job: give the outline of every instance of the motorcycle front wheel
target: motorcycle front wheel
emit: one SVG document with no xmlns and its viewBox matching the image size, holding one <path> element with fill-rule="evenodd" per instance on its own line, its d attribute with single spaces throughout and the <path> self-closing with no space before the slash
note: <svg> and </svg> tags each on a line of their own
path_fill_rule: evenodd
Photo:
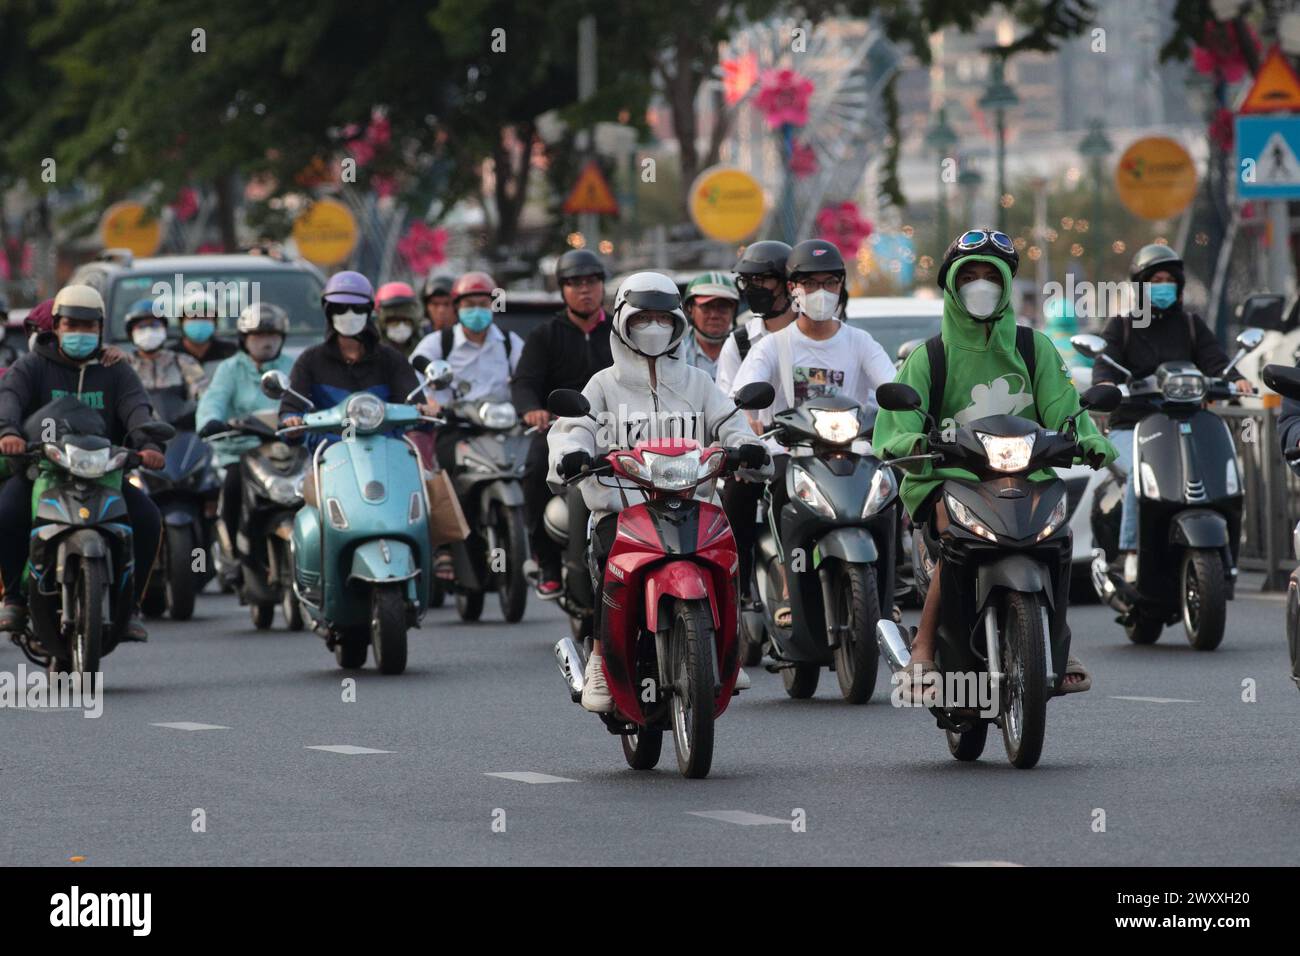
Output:
<svg viewBox="0 0 1300 956">
<path fill-rule="evenodd" d="M 649 770 L 657 766 L 661 755 L 663 739 L 663 731 L 659 729 L 642 728 L 635 734 L 621 736 L 623 754 L 630 768 L 637 770 Z"/>
<path fill-rule="evenodd" d="M 83 687 L 96 688 L 96 674 L 100 669 L 103 635 L 105 624 L 104 608 L 107 595 L 107 571 L 102 558 L 83 558 L 79 568 L 79 576 L 74 589 L 74 606 L 72 615 L 75 630 L 70 643 L 70 664 L 72 672 L 82 674 Z"/>
<path fill-rule="evenodd" d="M 947 743 L 951 754 L 957 760 L 967 762 L 977 760 L 983 753 L 987 740 L 989 724 L 983 721 L 979 721 L 974 724 L 970 730 L 962 733 L 956 733 L 950 730 L 946 730 Z"/>
<path fill-rule="evenodd" d="M 180 621 L 189 620 L 193 614 L 197 589 L 196 575 L 191 566 L 193 558 L 194 539 L 192 528 L 182 525 L 171 525 L 164 532 L 164 546 L 166 550 L 166 597 L 171 619 Z"/>
<path fill-rule="evenodd" d="M 669 640 L 669 677 L 673 688 L 670 707 L 674 740 L 679 770 L 684 777 L 696 779 L 706 777 L 711 767 L 714 742 L 714 676 L 712 616 L 707 602 L 678 600 L 675 604 Z"/>
<path fill-rule="evenodd" d="M 1216 549 L 1188 549 L 1184 555 L 1181 572 L 1182 617 L 1187 638 L 1192 647 L 1200 651 L 1213 651 L 1223 640 L 1226 624 L 1226 578 L 1222 556 Z"/>
<path fill-rule="evenodd" d="M 405 670 L 407 662 L 407 617 L 403 582 L 373 586 L 371 590 L 371 608 L 370 639 L 376 666 L 381 673 L 387 675 L 400 674 Z"/>
<path fill-rule="evenodd" d="M 827 626 L 839 627 L 841 637 L 835 649 L 836 673 L 843 698 L 850 704 L 865 704 L 871 699 L 877 679 L 879 660 L 879 648 L 875 638 L 875 628 L 881 614 L 875 567 L 868 565 L 835 561 L 837 567 L 826 571 L 836 576 L 831 586 L 834 597 L 831 620 Z"/>
<path fill-rule="evenodd" d="M 293 571 L 288 544 L 283 544 L 277 549 L 278 575 L 282 592 L 281 609 L 288 631 L 301 631 L 304 624 L 303 612 L 293 588 Z"/>
<path fill-rule="evenodd" d="M 529 585 L 524 573 L 523 566 L 528 557 L 526 523 L 522 507 L 507 507 L 498 505 L 494 510 L 496 547 L 503 552 L 498 556 L 493 556 L 491 560 L 503 560 L 505 566 L 497 575 L 497 594 L 503 616 L 507 622 L 514 623 L 522 619 L 525 610 Z"/>
<path fill-rule="evenodd" d="M 1003 684 L 1001 689 L 1003 737 L 1007 756 L 1012 765 L 1020 769 L 1033 768 L 1040 758 L 1045 736 L 1046 706 L 1048 697 L 1041 597 L 1036 594 L 1011 591 L 1006 594 L 1001 637 Z"/>
</svg>

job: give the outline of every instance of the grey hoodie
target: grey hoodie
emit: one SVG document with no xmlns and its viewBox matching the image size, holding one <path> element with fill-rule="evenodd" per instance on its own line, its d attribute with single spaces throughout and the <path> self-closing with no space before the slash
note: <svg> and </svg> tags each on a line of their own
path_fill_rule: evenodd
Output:
<svg viewBox="0 0 1300 956">
<path fill-rule="evenodd" d="M 708 374 L 674 357 L 680 346 L 656 359 L 657 385 L 651 390 L 649 376 L 649 359 L 631 350 L 616 334 L 609 336 L 614 365 L 595 373 L 583 391 L 598 422 L 585 418 L 559 418 L 548 432 L 549 483 L 558 494 L 562 486 L 557 470 L 561 458 L 571 451 L 584 450 L 596 458 L 616 449 L 630 449 L 639 441 L 668 438 L 692 438 L 704 446 L 719 444 L 728 448 L 760 443 L 742 412 L 736 412 L 718 428 L 718 423 L 736 409 L 734 403 L 720 391 Z M 646 496 L 637 485 L 608 476 L 584 479 L 582 487 L 585 502 L 596 520 L 625 507 L 619 485 L 626 491 L 628 504 L 640 504 Z M 770 465 L 761 472 L 738 471 L 739 476 L 753 481 L 771 473 Z M 707 484 L 699 489 L 698 497 L 709 499 Z"/>
</svg>

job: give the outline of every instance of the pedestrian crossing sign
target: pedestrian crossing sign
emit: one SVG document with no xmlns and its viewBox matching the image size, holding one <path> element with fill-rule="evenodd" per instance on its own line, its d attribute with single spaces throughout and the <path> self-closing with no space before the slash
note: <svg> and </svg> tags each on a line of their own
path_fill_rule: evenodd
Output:
<svg viewBox="0 0 1300 956">
<path fill-rule="evenodd" d="M 1270 115 L 1238 116 L 1236 120 L 1237 166 L 1237 192 L 1241 199 L 1300 199 L 1300 115 L 1275 114 Z"/>
</svg>

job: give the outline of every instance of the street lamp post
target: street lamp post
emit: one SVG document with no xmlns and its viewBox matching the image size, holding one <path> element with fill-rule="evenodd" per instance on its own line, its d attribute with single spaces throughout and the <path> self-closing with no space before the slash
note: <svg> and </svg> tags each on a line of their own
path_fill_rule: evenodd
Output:
<svg viewBox="0 0 1300 956">
<path fill-rule="evenodd" d="M 1001 200 L 1006 194 L 1005 160 L 1006 156 L 1006 129 L 1005 125 L 1006 111 L 1019 103 L 1019 99 L 1012 88 L 1005 81 L 1005 55 L 995 52 L 989 82 L 979 102 L 980 107 L 987 110 L 992 109 L 995 113 L 997 137 L 997 226 L 999 230 L 1006 231 L 1006 208 Z"/>
<path fill-rule="evenodd" d="M 958 177 L 958 185 L 963 195 L 964 214 L 966 226 L 974 225 L 974 201 L 983 182 L 983 176 L 977 169 L 963 165 Z"/>
<path fill-rule="evenodd" d="M 927 142 L 934 150 L 938 159 L 938 176 L 936 198 L 936 210 L 939 241 L 942 245 L 950 239 L 950 232 L 944 174 L 945 170 L 944 165 L 958 141 L 957 135 L 947 121 L 945 108 L 941 107 L 936 114 L 934 123 L 929 130 Z"/>
<path fill-rule="evenodd" d="M 1094 118 L 1089 121 L 1089 132 L 1080 143 L 1078 149 L 1080 155 L 1091 162 L 1091 168 L 1094 190 L 1094 212 L 1090 229 L 1092 233 L 1093 263 L 1093 282 L 1101 281 L 1101 272 L 1104 253 L 1104 235 L 1102 226 L 1103 206 L 1104 159 L 1113 152 L 1113 147 L 1105 133 L 1103 119 Z"/>
</svg>

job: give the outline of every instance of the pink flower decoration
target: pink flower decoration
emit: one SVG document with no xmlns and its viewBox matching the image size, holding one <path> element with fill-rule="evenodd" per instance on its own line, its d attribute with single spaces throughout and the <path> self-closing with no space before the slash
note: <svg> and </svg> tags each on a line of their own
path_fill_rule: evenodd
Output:
<svg viewBox="0 0 1300 956">
<path fill-rule="evenodd" d="M 835 244 L 846 258 L 853 258 L 857 254 L 863 243 L 874 232 L 871 222 L 862 217 L 856 204 L 850 201 L 845 201 L 837 205 L 828 205 L 819 212 L 816 218 L 816 226 L 820 237 Z"/>
<path fill-rule="evenodd" d="M 17 276 L 10 273 L 10 257 L 18 247 L 20 241 L 16 239 L 8 239 L 6 245 L 5 254 L 0 255 L 0 276 L 6 280 L 11 280 L 32 275 L 34 247 L 31 242 L 23 242 L 20 255 Z"/>
<path fill-rule="evenodd" d="M 380 174 L 372 174 L 371 179 L 371 184 L 376 193 L 382 198 L 386 198 L 394 195 L 397 191 L 397 186 L 396 179 L 391 176 Z"/>
<path fill-rule="evenodd" d="M 356 161 L 358 168 L 364 167 L 374 158 L 376 151 L 374 147 L 364 139 L 356 138 L 347 142 L 346 147 Z"/>
<path fill-rule="evenodd" d="M 789 167 L 794 176 L 801 178 L 805 178 L 818 172 L 819 164 L 816 154 L 812 147 L 801 141 L 794 141 L 789 162 Z"/>
<path fill-rule="evenodd" d="M 416 275 L 426 274 L 431 268 L 446 261 L 445 249 L 447 240 L 447 231 L 441 227 L 434 229 L 422 220 L 416 220 L 409 227 L 397 246 L 399 252 Z"/>
<path fill-rule="evenodd" d="M 807 124 L 809 100 L 814 89 L 813 82 L 792 69 L 785 68 L 777 71 L 766 71 L 762 76 L 760 90 L 756 98 L 756 104 L 763 113 L 770 128 L 778 128 L 786 124 L 801 127 Z"/>
<path fill-rule="evenodd" d="M 1220 75 L 1227 83 L 1237 83 L 1247 74 L 1247 67 L 1241 45 L 1241 38 L 1234 23 L 1219 24 L 1212 20 L 1206 22 L 1201 44 L 1193 48 L 1192 58 L 1194 68 L 1202 75 Z M 1247 40 L 1255 50 L 1259 50 L 1260 45 L 1255 31 L 1248 27 Z"/>
<path fill-rule="evenodd" d="M 371 120 L 366 132 L 366 139 L 374 147 L 386 146 L 391 140 L 391 125 L 387 117 L 382 111 L 374 110 Z"/>
<path fill-rule="evenodd" d="M 182 222 L 187 222 L 195 216 L 198 210 L 198 203 L 195 190 L 190 187 L 183 187 L 178 191 L 175 201 L 169 205 L 177 219 Z"/>
<path fill-rule="evenodd" d="M 1220 108 L 1215 112 L 1208 129 L 1208 137 L 1211 143 L 1216 149 L 1228 153 L 1233 152 L 1235 141 L 1234 114 L 1230 109 Z"/>
</svg>

